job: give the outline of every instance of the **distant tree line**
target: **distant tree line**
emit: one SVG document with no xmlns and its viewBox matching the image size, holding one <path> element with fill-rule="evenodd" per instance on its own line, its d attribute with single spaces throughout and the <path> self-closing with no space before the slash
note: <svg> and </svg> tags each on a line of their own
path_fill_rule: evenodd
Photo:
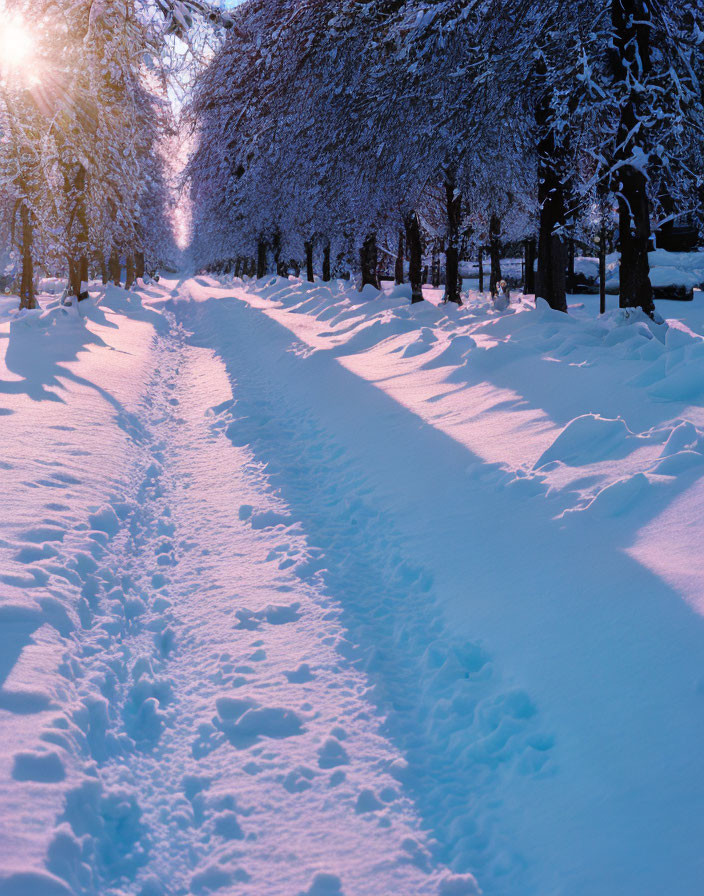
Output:
<svg viewBox="0 0 704 896">
<path fill-rule="evenodd" d="M 500 277 L 500 245 L 508 241 L 525 243 L 527 290 L 542 296 L 553 308 L 565 311 L 569 246 L 617 246 L 621 254 L 620 305 L 654 311 L 647 256 L 653 231 L 685 219 L 699 226 L 703 216 L 702 0 L 376 0 L 248 0 L 230 13 L 234 28 L 197 79 L 188 111 L 197 142 L 188 167 L 193 205 L 193 250 L 198 264 L 260 275 L 270 270 L 287 271 L 289 259 L 302 259 L 309 281 L 317 270 L 325 280 L 346 269 L 359 271 L 362 284 L 376 284 L 380 251 L 394 257 L 396 280 L 409 276 L 414 301 L 421 299 L 423 243 L 433 259 L 444 256 L 446 300 L 460 302 L 459 259 L 488 248 L 492 290 Z"/>
</svg>

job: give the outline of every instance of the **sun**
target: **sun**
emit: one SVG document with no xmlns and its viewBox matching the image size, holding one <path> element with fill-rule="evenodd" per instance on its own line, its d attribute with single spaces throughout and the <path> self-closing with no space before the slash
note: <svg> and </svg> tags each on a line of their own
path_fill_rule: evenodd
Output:
<svg viewBox="0 0 704 896">
<path fill-rule="evenodd" d="M 20 18 L 12 18 L 0 22 L 0 66 L 7 71 L 19 72 L 28 61 L 31 53 L 33 41 L 29 31 Z"/>
</svg>

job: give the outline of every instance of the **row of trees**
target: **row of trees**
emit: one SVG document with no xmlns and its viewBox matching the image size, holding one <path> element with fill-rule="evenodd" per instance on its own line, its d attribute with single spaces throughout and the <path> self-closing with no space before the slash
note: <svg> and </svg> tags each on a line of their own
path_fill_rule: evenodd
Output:
<svg viewBox="0 0 704 896">
<path fill-rule="evenodd" d="M 67 277 L 71 294 L 80 297 L 91 275 L 120 283 L 124 260 L 128 286 L 151 265 L 158 265 L 175 254 L 170 216 L 173 200 L 163 148 L 173 134 L 172 112 L 167 93 L 166 49 L 169 32 L 180 31 L 187 22 L 188 4 L 159 0 L 158 7 L 147 0 L 74 0 L 58 3 L 48 0 L 6 0 L 0 11 L 0 28 L 5 49 L 0 88 L 0 215 L 19 256 L 20 307 L 35 308 L 35 278 L 39 271 Z"/>
<path fill-rule="evenodd" d="M 702 214 L 702 0 L 388 0 L 247 0 L 231 14 L 236 27 L 198 78 L 188 112 L 198 141 L 189 165 L 197 263 L 208 266 L 237 260 L 238 269 L 262 275 L 271 263 L 284 270 L 286 258 L 305 258 L 308 278 L 312 280 L 316 251 L 324 279 L 345 266 L 361 270 L 361 283 L 376 283 L 379 251 L 396 257 L 396 278 L 403 277 L 405 254 L 414 299 L 421 299 L 421 238 L 446 257 L 446 299 L 459 303 L 459 258 L 480 247 L 490 247 L 492 287 L 500 278 L 500 242 L 527 240 L 529 280 L 537 254 L 537 292 L 555 309 L 566 310 L 567 244 L 573 239 L 588 245 L 615 239 L 621 252 L 620 303 L 653 311 L 647 256 L 652 226 L 686 216 L 699 222 Z"/>
</svg>

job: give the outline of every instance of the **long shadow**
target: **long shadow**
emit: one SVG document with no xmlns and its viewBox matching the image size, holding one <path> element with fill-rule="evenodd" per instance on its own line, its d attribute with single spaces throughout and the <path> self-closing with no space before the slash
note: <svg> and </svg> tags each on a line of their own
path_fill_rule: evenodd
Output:
<svg viewBox="0 0 704 896">
<path fill-rule="evenodd" d="M 30 643 L 32 635 L 43 622 L 42 614 L 39 608 L 22 607 L 3 605 L 0 609 L 0 709 L 18 712 L 31 711 L 31 705 L 36 696 L 29 694 L 20 695 L 6 690 L 3 685 L 25 646 Z"/>
<path fill-rule="evenodd" d="M 66 404 L 63 395 L 68 381 L 94 391 L 114 408 L 116 424 L 132 439 L 139 441 L 144 437 L 144 426 L 112 393 L 71 369 L 68 365 L 93 346 L 110 351 L 119 351 L 90 330 L 85 323 L 86 318 L 103 326 L 116 327 L 115 322 L 110 320 L 101 305 L 90 302 L 76 308 L 56 309 L 43 320 L 16 321 L 11 328 L 5 358 L 5 365 L 8 371 L 20 378 L 16 380 L 0 380 L 0 393 L 19 395 L 25 395 L 34 401 L 47 401 Z M 130 317 L 147 321 L 162 330 L 168 326 L 162 315 L 143 306 L 138 296 L 115 288 L 118 310 L 128 313 Z"/>
<path fill-rule="evenodd" d="M 75 310 L 56 311 L 45 323 L 35 319 L 13 322 L 5 356 L 5 364 L 9 372 L 21 378 L 17 380 L 0 380 L 0 392 L 18 395 L 24 394 L 34 401 L 63 402 L 60 392 L 63 388 L 59 378 L 66 376 L 67 368 L 62 365 L 76 360 L 82 351 L 87 351 L 90 346 L 106 346 L 105 342 L 86 327 L 82 321 L 77 320 Z"/>
<path fill-rule="evenodd" d="M 624 416 L 630 427 L 640 432 L 682 414 L 692 402 L 684 396 L 682 401 L 643 401 L 643 385 L 629 385 L 629 380 L 652 373 L 655 382 L 665 371 L 658 372 L 660 360 L 658 348 L 665 337 L 665 329 L 637 321 L 609 329 L 598 320 L 584 319 L 544 309 L 537 315 L 485 317 L 485 307 L 476 315 L 471 304 L 464 309 L 468 317 L 458 316 L 443 308 L 391 306 L 380 305 L 385 314 L 369 321 L 371 325 L 336 346 L 324 350 L 336 356 L 350 355 L 388 335 L 419 330 L 426 323 L 451 336 L 450 348 L 442 354 L 446 356 L 448 392 L 461 392 L 463 388 L 485 382 L 515 395 L 512 407 L 541 411 L 558 425 L 566 425 L 575 415 L 576 396 L 588 396 L 582 413 L 598 413 L 607 417 Z M 338 338 L 359 327 L 359 321 L 377 306 L 348 295 L 349 307 L 330 307 L 329 291 L 326 305 L 322 297 L 310 300 L 298 285 L 282 285 L 270 296 L 275 302 L 279 293 L 289 292 L 301 300 L 298 305 L 287 304 L 287 311 L 312 313 L 319 321 L 332 315 L 337 329 L 321 335 Z M 454 355 L 454 347 L 468 338 L 464 324 L 478 325 L 480 334 L 498 342 L 488 351 L 478 346 L 461 358 Z M 435 368 L 443 366 L 442 356 L 425 361 L 424 367 Z M 552 387 L 558 376 L 561 383 L 559 390 Z M 591 346 L 586 359 L 583 352 L 585 344 Z M 341 325 L 348 317 L 352 322 L 347 326 Z M 490 409 L 499 410 L 499 403 Z M 669 352 L 671 362 L 676 356 Z"/>
<path fill-rule="evenodd" d="M 98 389 L 93 384 L 71 373 L 66 365 L 77 360 L 81 353 L 96 347 L 117 351 L 86 325 L 86 319 L 105 327 L 116 330 L 117 324 L 106 314 L 106 310 L 121 312 L 133 318 L 148 321 L 158 329 L 164 329 L 167 325 L 162 316 L 150 309 L 143 306 L 138 295 L 110 286 L 103 305 L 90 300 L 75 307 L 55 307 L 42 316 L 36 315 L 12 321 L 5 356 L 5 364 L 9 372 L 20 378 L 15 380 L 0 379 L 0 393 L 27 396 L 34 401 L 48 401 L 63 403 L 62 392 L 64 388 L 61 380 L 72 379 Z"/>
<path fill-rule="evenodd" d="M 341 648 L 366 668 L 387 733 L 406 755 L 407 767 L 393 769 L 437 840 L 437 857 L 459 871 L 476 871 L 485 894 L 541 894 L 569 883 L 571 895 L 636 894 L 668 886 L 675 856 L 680 894 L 698 893 L 704 818 L 696 809 L 704 797 L 703 717 L 695 684 L 704 669 L 704 624 L 672 590 L 622 551 L 634 530 L 616 536 L 618 525 L 568 525 L 553 519 L 554 505 L 421 420 L 323 353 L 302 357 L 296 339 L 282 326 L 234 298 L 173 307 L 195 331 L 195 341 L 219 351 L 236 395 L 228 434 L 235 444 L 247 444 L 306 532 L 312 556 L 297 572 L 305 580 L 320 580 L 337 604 L 351 642 Z"/>
<path fill-rule="evenodd" d="M 0 380 L 0 393 L 25 395 L 32 400 L 66 404 L 62 395 L 67 383 L 73 383 L 97 393 L 115 412 L 115 423 L 133 440 L 139 442 L 144 438 L 144 427 L 140 420 L 125 408 L 113 394 L 98 384 L 78 374 L 67 365 L 78 359 L 81 353 L 93 346 L 115 351 L 86 327 L 74 309 L 56 313 L 46 322 L 31 321 L 28 325 L 21 322 L 11 328 L 5 359 L 6 368 L 20 379 L 14 380 Z M 47 620 L 61 631 L 61 624 L 44 609 L 42 599 L 38 597 L 36 607 L 17 607 L 7 604 L 0 606 L 0 708 L 13 713 L 36 712 L 46 708 L 46 697 L 29 692 L 15 693 L 3 689 L 3 684 L 36 630 Z M 0 576 L 3 585 L 22 589 L 37 588 L 40 595 L 47 578 L 23 574 L 13 575 L 8 564 Z M 41 467 L 47 462 L 42 460 L 41 433 L 37 432 L 37 462 Z M 104 314 L 100 308 L 91 308 L 88 315 L 100 322 Z M 20 563 L 23 572 L 26 564 Z"/>
<path fill-rule="evenodd" d="M 564 425 L 576 415 L 574 409 L 580 395 L 588 396 L 589 405 L 584 407 L 583 413 L 597 413 L 607 417 L 623 416 L 631 427 L 637 431 L 652 427 L 681 413 L 692 401 L 643 402 L 643 387 L 629 382 L 660 363 L 661 340 L 665 340 L 665 329 L 631 323 L 609 330 L 597 320 L 585 320 L 545 310 L 538 315 L 530 313 L 527 325 L 516 328 L 511 315 L 491 321 L 491 325 L 480 328 L 484 335 L 498 339 L 498 344 L 487 351 L 481 348 L 468 353 L 463 364 L 449 373 L 448 382 L 460 387 L 484 381 L 517 394 L 521 407 L 541 410 L 557 424 Z M 557 377 L 560 381 L 560 389 L 552 388 Z M 588 356 L 584 352 L 584 345 L 589 345 Z M 431 360 L 427 366 L 437 366 Z"/>
</svg>

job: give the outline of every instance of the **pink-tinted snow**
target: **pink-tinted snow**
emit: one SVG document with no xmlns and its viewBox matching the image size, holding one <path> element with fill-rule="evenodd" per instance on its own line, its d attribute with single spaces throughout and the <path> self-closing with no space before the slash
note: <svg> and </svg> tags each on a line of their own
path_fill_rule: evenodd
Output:
<svg viewBox="0 0 704 896">
<path fill-rule="evenodd" d="M 92 287 L 94 298 L 68 310 L 43 294 L 44 314 L 16 315 L 5 300 L 1 323 L 0 420 L 4 511 L 0 515 L 0 896 L 232 894 L 500 896 L 698 894 L 702 877 L 704 778 L 704 647 L 701 484 L 704 468 L 703 305 L 662 304 L 669 328 L 616 311 L 597 321 L 592 298 L 577 298 L 569 318 L 516 296 L 510 313 L 500 314 L 474 292 L 460 310 L 433 302 L 411 307 L 403 289 L 386 294 L 295 280 L 237 281 L 202 277 L 153 284 L 135 293 Z"/>
</svg>

